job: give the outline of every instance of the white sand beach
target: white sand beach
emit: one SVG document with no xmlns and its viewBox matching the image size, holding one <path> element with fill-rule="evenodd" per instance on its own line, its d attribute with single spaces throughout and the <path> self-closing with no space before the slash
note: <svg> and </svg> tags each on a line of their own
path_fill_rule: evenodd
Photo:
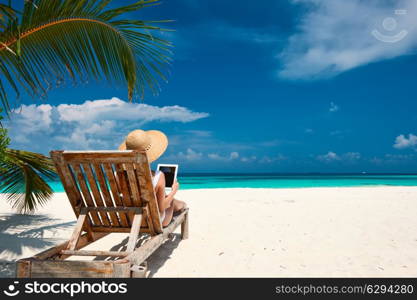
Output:
<svg viewBox="0 0 417 300">
<path fill-rule="evenodd" d="M 151 277 L 406 277 L 417 277 L 417 187 L 369 187 L 362 188 L 253 189 L 220 189 L 179 191 L 178 197 L 186 201 L 190 208 L 190 239 L 182 241 L 176 234 L 147 260 Z M 33 216 L 16 215 L 3 198 L 0 201 L 0 277 L 13 276 L 13 261 L 30 256 L 61 242 L 68 238 L 75 223 L 75 217 L 64 193 L 57 193 L 49 203 Z M 115 248 L 126 238 L 126 234 L 111 234 L 89 248 L 104 250 Z"/>
</svg>

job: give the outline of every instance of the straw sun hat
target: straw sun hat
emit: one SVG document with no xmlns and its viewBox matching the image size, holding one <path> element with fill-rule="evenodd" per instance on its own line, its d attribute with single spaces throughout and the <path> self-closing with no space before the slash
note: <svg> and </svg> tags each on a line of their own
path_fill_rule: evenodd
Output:
<svg viewBox="0 0 417 300">
<path fill-rule="evenodd" d="M 155 130 L 144 131 L 142 130 L 134 130 L 128 134 L 126 138 L 123 142 L 119 147 L 119 150 L 133 150 L 146 151 L 149 163 L 153 162 L 161 156 L 165 151 L 168 145 L 168 140 L 166 136 L 163 132 Z"/>
</svg>

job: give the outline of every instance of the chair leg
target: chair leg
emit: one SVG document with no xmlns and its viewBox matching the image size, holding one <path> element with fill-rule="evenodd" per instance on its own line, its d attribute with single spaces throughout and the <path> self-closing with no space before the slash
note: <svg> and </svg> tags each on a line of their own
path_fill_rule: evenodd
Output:
<svg viewBox="0 0 417 300">
<path fill-rule="evenodd" d="M 189 215 L 188 211 L 185 215 L 183 222 L 181 224 L 181 237 L 184 241 L 184 239 L 188 239 L 189 235 Z"/>
<path fill-rule="evenodd" d="M 138 266 L 139 265 L 132 265 L 131 270 L 131 278 L 147 278 L 148 266 L 146 261 L 144 262 Z"/>
<path fill-rule="evenodd" d="M 86 222 L 87 216 L 87 215 L 86 211 L 82 211 L 78 217 L 77 222 L 72 235 L 67 246 L 67 250 L 75 250 L 76 247 L 84 226 Z"/>
<path fill-rule="evenodd" d="M 127 249 L 126 251 L 131 252 L 135 249 L 136 244 L 140 229 L 142 218 L 142 212 L 138 213 L 136 213 L 133 220 L 131 229 L 128 242 Z"/>
</svg>

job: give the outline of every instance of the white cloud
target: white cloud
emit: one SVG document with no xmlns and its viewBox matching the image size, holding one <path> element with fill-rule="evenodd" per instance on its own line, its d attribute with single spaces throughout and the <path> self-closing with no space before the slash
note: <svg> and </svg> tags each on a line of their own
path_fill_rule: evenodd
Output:
<svg viewBox="0 0 417 300">
<path fill-rule="evenodd" d="M 415 155 L 411 154 L 386 154 L 382 157 L 374 157 L 369 161 L 373 164 L 383 166 L 388 164 L 395 165 L 401 164 L 404 165 L 409 165 L 411 160 L 412 162 L 415 158 Z"/>
<path fill-rule="evenodd" d="M 32 105 L 30 106 L 23 106 L 19 109 L 20 113 L 16 116 L 24 115 L 24 118 L 12 118 L 12 124 L 10 121 L 6 122 L 6 127 L 8 123 L 9 124 L 17 125 L 22 130 L 19 130 L 19 135 L 15 137 L 17 139 L 22 142 L 29 142 L 29 136 L 33 133 L 40 132 L 50 132 L 51 130 L 52 118 L 51 120 L 52 110 L 52 106 L 48 105 L 40 105 L 38 106 Z"/>
<path fill-rule="evenodd" d="M 317 159 L 324 162 L 330 162 L 337 161 L 341 159 L 335 152 L 330 151 L 326 154 L 324 155 L 321 155 L 317 156 Z"/>
<path fill-rule="evenodd" d="M 271 157 L 265 156 L 260 159 L 255 155 L 243 156 L 237 152 L 231 152 L 230 154 L 224 153 L 226 154 L 212 153 L 205 154 L 202 152 L 198 152 L 192 149 L 187 149 L 187 152 L 179 152 L 178 154 L 166 156 L 164 160 L 173 160 L 183 162 L 191 162 L 199 160 L 209 161 L 221 163 L 241 162 L 246 163 L 253 163 L 255 162 L 264 164 L 267 163 L 275 163 L 281 161 L 289 159 L 281 154 Z"/>
<path fill-rule="evenodd" d="M 386 154 L 385 157 L 386 159 L 391 160 L 409 160 L 414 158 L 414 155 L 412 154 Z"/>
<path fill-rule="evenodd" d="M 417 1 L 411 0 L 386 1 L 370 0 L 365 1 L 359 0 L 293 0 L 293 3 L 303 5 L 306 12 L 300 19 L 297 32 L 288 39 L 287 47 L 278 55 L 283 64 L 279 74 L 282 78 L 298 79 L 312 79 L 326 77 L 330 77 L 359 66 L 412 53 L 417 47 L 417 34 L 416 30 L 417 24 Z M 385 42 L 378 39 L 371 33 L 375 30 L 389 37 L 406 33 L 405 37 L 396 42 Z M 395 9 L 405 9 L 408 13 L 400 15 L 395 14 Z"/>
<path fill-rule="evenodd" d="M 401 134 L 402 135 L 397 136 L 394 143 L 393 147 L 397 149 L 416 148 L 417 144 L 417 136 L 413 134 L 409 134 L 407 139 L 407 137 L 405 135 Z"/>
<path fill-rule="evenodd" d="M 241 155 L 237 152 L 232 152 L 227 155 L 221 155 L 217 153 L 210 153 L 206 154 L 191 148 L 187 148 L 186 151 L 181 151 L 175 154 L 168 155 L 164 157 L 164 161 L 175 161 L 184 163 L 186 162 L 190 163 L 200 161 L 202 160 L 207 161 L 230 162 L 238 160 Z"/>
<path fill-rule="evenodd" d="M 212 153 L 210 153 L 209 155 L 208 153 L 208 157 L 211 159 L 216 160 L 221 160 L 226 159 L 218 154 Z"/>
<path fill-rule="evenodd" d="M 198 152 L 190 148 L 188 148 L 185 153 L 181 152 L 179 152 L 177 157 L 181 160 L 184 161 L 193 161 L 200 160 L 203 156 L 204 155 L 200 152 Z"/>
<path fill-rule="evenodd" d="M 230 158 L 231 160 L 239 158 L 239 153 L 237 152 L 233 152 L 230 154 Z"/>
<path fill-rule="evenodd" d="M 320 161 L 328 163 L 337 161 L 341 161 L 345 162 L 350 163 L 357 161 L 361 159 L 361 154 L 358 152 L 348 152 L 341 155 L 339 155 L 332 151 L 330 151 L 326 154 L 317 156 L 316 159 Z"/>
<path fill-rule="evenodd" d="M 330 103 L 329 112 L 336 112 L 340 110 L 340 107 L 333 102 Z"/>
<path fill-rule="evenodd" d="M 90 120 L 105 119 L 114 119 L 130 121 L 140 120 L 141 122 L 146 123 L 153 121 L 170 122 L 180 122 L 185 123 L 208 117 L 208 113 L 198 113 L 192 112 L 185 107 L 175 106 L 169 106 L 161 107 L 143 104 L 125 102 L 117 98 L 113 98 L 109 100 L 101 100 L 87 101 L 80 105 L 74 104 L 62 104 L 57 106 L 58 113 L 62 121 L 89 122 Z"/>
<path fill-rule="evenodd" d="M 232 152 L 228 155 L 224 155 L 224 156 L 217 153 L 210 153 L 206 156 L 210 159 L 220 161 L 230 161 L 235 160 L 239 158 L 239 153 L 237 152 Z"/>
<path fill-rule="evenodd" d="M 257 157 L 253 155 L 254 156 L 246 157 L 246 156 L 241 158 L 240 161 L 245 163 L 254 162 L 257 160 Z"/>
<path fill-rule="evenodd" d="M 169 106 L 161 107 L 144 104 L 126 102 L 116 98 L 101 100 L 87 101 L 81 104 L 62 104 L 54 106 L 48 104 L 36 105 L 22 105 L 12 116 L 10 121 L 5 122 L 5 126 L 9 129 L 9 133 L 12 140 L 12 147 L 19 148 L 45 153 L 53 149 L 115 149 L 130 130 L 142 127 L 145 124 L 152 122 L 178 122 L 185 123 L 208 117 L 207 113 L 194 112 L 185 107 L 177 106 Z"/>
<path fill-rule="evenodd" d="M 344 158 L 347 158 L 345 159 L 353 161 L 355 160 L 359 160 L 361 158 L 361 154 L 357 152 L 347 152 L 349 153 L 344 154 Z"/>
</svg>

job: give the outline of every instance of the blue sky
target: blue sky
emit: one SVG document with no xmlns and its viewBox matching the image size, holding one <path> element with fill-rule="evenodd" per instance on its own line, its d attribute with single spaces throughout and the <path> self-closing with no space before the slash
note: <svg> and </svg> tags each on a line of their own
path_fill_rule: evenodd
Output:
<svg viewBox="0 0 417 300">
<path fill-rule="evenodd" d="M 139 19 L 174 19 L 170 26 L 176 31 L 163 35 L 174 42 L 174 61 L 170 69 L 169 83 L 163 83 L 160 95 L 155 97 L 148 94 L 143 103 L 126 103 L 126 89 L 102 82 L 73 86 L 69 83 L 52 91 L 44 101 L 22 97 L 20 109 L 6 125 L 9 129 L 13 147 L 46 153 L 53 149 L 115 149 L 129 131 L 136 128 L 162 130 L 169 136 L 170 145 L 161 162 L 180 163 L 183 172 L 417 172 L 417 93 L 416 89 L 417 3 L 412 0 L 399 1 L 319 0 L 275 1 L 226 1 L 168 0 L 157 6 L 133 15 Z M 400 37 L 398 41 L 387 42 L 373 35 L 372 30 L 377 30 L 384 37 Z"/>
</svg>

